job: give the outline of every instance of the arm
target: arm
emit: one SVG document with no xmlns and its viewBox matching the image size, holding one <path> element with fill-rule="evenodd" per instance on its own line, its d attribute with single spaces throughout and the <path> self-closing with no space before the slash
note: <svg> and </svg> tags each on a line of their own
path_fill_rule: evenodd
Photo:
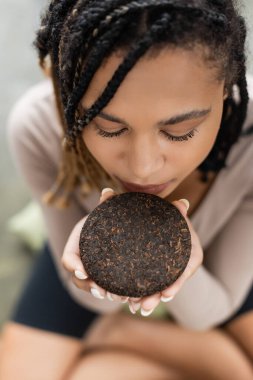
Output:
<svg viewBox="0 0 253 380">
<path fill-rule="evenodd" d="M 251 164 L 248 163 L 247 172 L 248 183 L 245 184 L 248 190 L 244 190 L 246 195 L 230 219 L 219 233 L 211 244 L 204 252 L 204 262 L 195 273 L 184 285 L 174 299 L 167 306 L 169 311 L 179 324 L 197 330 L 204 330 L 218 325 L 225 321 L 235 313 L 240 307 L 244 301 L 251 286 L 253 277 L 252 271 L 253 265 L 253 236 L 252 232 L 253 220 L 253 182 Z M 253 125 L 253 77 L 248 74 L 247 78 L 249 94 L 250 98 L 247 117 L 242 131 L 246 132 Z M 252 156 L 252 140 L 248 145 L 248 152 Z"/>
<path fill-rule="evenodd" d="M 253 218 L 253 184 L 250 192 L 243 200 L 238 208 L 229 221 L 205 252 L 204 265 L 200 266 L 196 273 L 187 281 L 175 298 L 167 307 L 178 323 L 186 327 L 201 330 L 211 328 L 221 323 L 227 319 L 240 307 L 247 295 L 247 293 L 252 285 L 253 251 L 253 236 L 252 232 Z"/>
<path fill-rule="evenodd" d="M 14 160 L 18 170 L 28 186 L 32 196 L 37 200 L 41 207 L 55 264 L 63 283 L 69 292 L 77 302 L 96 311 L 113 311 L 119 308 L 119 305 L 106 300 L 97 300 L 89 293 L 80 290 L 76 288 L 71 279 L 71 274 L 64 269 L 61 263 L 61 258 L 65 244 L 69 235 L 75 224 L 87 214 L 87 211 L 74 194 L 69 208 L 63 210 L 59 210 L 54 207 L 48 206 L 41 202 L 42 195 L 51 187 L 55 180 L 60 160 L 60 146 L 61 128 L 57 116 L 52 90 L 49 85 L 44 84 L 40 84 L 26 94 L 17 104 L 14 108 L 9 118 L 7 133 L 10 147 Z"/>
</svg>

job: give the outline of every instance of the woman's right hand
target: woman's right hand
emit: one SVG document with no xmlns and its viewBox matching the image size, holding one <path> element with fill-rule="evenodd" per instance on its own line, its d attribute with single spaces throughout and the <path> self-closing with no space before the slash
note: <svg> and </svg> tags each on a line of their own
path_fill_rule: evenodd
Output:
<svg viewBox="0 0 253 380">
<path fill-rule="evenodd" d="M 69 237 L 65 246 L 62 258 L 62 263 L 65 269 L 72 274 L 72 281 L 78 288 L 91 293 L 95 297 L 101 299 L 107 298 L 112 301 L 118 301 L 123 302 L 127 301 L 127 297 L 120 297 L 109 293 L 104 289 L 99 286 L 92 280 L 88 276 L 83 266 L 80 256 L 79 244 L 80 234 L 83 226 L 88 216 L 87 215 L 78 222 L 73 229 Z M 102 191 L 99 203 L 100 204 L 106 200 L 117 194 L 111 189 L 107 188 Z"/>
</svg>

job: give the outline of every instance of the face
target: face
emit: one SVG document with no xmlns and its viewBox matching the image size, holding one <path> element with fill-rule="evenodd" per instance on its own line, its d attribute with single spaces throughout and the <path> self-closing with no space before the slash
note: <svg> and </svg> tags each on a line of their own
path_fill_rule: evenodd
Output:
<svg viewBox="0 0 253 380">
<path fill-rule="evenodd" d="M 222 115 L 224 96 L 224 82 L 216 80 L 217 72 L 205 63 L 200 53 L 194 51 L 190 52 L 182 49 L 163 50 L 159 55 L 142 57 L 130 71 L 112 99 L 102 111 L 83 131 L 83 139 L 89 151 L 105 170 L 121 187 L 122 191 L 140 191 L 155 194 L 164 198 L 173 192 L 200 164 L 208 155 L 215 141 L 220 125 Z M 86 109 L 92 106 L 104 89 L 117 68 L 122 61 L 122 55 L 114 53 L 100 68 L 95 75 L 87 92 L 82 100 L 82 106 Z"/>
</svg>

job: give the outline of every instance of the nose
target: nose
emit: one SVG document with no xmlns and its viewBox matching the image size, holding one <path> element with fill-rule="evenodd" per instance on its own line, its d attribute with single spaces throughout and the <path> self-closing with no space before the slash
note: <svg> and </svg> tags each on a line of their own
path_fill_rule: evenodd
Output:
<svg viewBox="0 0 253 380">
<path fill-rule="evenodd" d="M 137 182 L 144 185 L 149 184 L 151 180 L 157 178 L 157 173 L 163 168 L 165 161 L 165 157 L 160 146 L 153 136 L 147 135 L 143 135 L 137 136 L 131 140 L 128 151 L 128 162 L 130 173 L 132 173 L 132 178 Z"/>
</svg>

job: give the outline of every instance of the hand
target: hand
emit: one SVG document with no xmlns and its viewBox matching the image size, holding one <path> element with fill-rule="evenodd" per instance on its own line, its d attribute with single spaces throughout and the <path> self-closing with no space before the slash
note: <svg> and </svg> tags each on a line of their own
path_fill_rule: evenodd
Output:
<svg viewBox="0 0 253 380">
<path fill-rule="evenodd" d="M 65 269 L 72 274 L 72 280 L 77 287 L 82 290 L 90 292 L 95 298 L 104 299 L 106 295 L 110 300 L 123 302 L 127 301 L 128 297 L 120 297 L 109 293 L 105 290 L 97 285 L 96 283 L 89 278 L 84 268 L 80 257 L 79 242 L 81 230 L 88 216 L 88 215 L 83 218 L 76 224 L 69 237 L 65 246 L 62 258 L 62 263 Z M 104 189 L 101 194 L 99 204 L 110 198 L 116 194 L 112 189 Z"/>
<path fill-rule="evenodd" d="M 149 316 L 161 301 L 166 302 L 171 301 L 179 290 L 180 290 L 186 280 L 192 276 L 201 264 L 203 260 L 203 251 L 198 237 L 192 226 L 191 222 L 187 216 L 187 208 L 185 201 L 179 201 L 171 202 L 175 205 L 185 218 L 191 234 L 192 248 L 190 258 L 185 270 L 179 278 L 170 286 L 161 292 L 154 294 L 154 295 L 141 298 L 136 298 L 122 297 L 108 292 L 104 289 L 98 286 L 95 282 L 88 278 L 80 258 L 79 243 L 81 230 L 84 223 L 88 216 L 86 216 L 78 222 L 72 231 L 65 246 L 62 261 L 63 265 L 68 271 L 72 273 L 72 280 L 79 289 L 90 292 L 94 297 L 102 299 L 106 297 L 111 301 L 116 301 L 124 303 L 128 301 L 130 310 L 134 315 L 140 307 L 142 316 Z M 101 195 L 99 204 L 115 195 L 115 192 L 111 189 L 104 189 Z"/>
<path fill-rule="evenodd" d="M 151 296 L 149 296 L 137 299 L 128 299 L 130 311 L 134 314 L 141 307 L 141 313 L 144 317 L 150 315 L 160 302 L 168 302 L 172 300 L 182 287 L 187 279 L 191 277 L 202 263 L 203 259 L 203 251 L 198 237 L 187 215 L 189 204 L 188 200 L 181 200 L 172 202 L 173 205 L 177 207 L 186 220 L 190 231 L 191 236 L 192 246 L 190 258 L 186 267 L 182 274 L 174 283 L 164 290 Z"/>
</svg>

